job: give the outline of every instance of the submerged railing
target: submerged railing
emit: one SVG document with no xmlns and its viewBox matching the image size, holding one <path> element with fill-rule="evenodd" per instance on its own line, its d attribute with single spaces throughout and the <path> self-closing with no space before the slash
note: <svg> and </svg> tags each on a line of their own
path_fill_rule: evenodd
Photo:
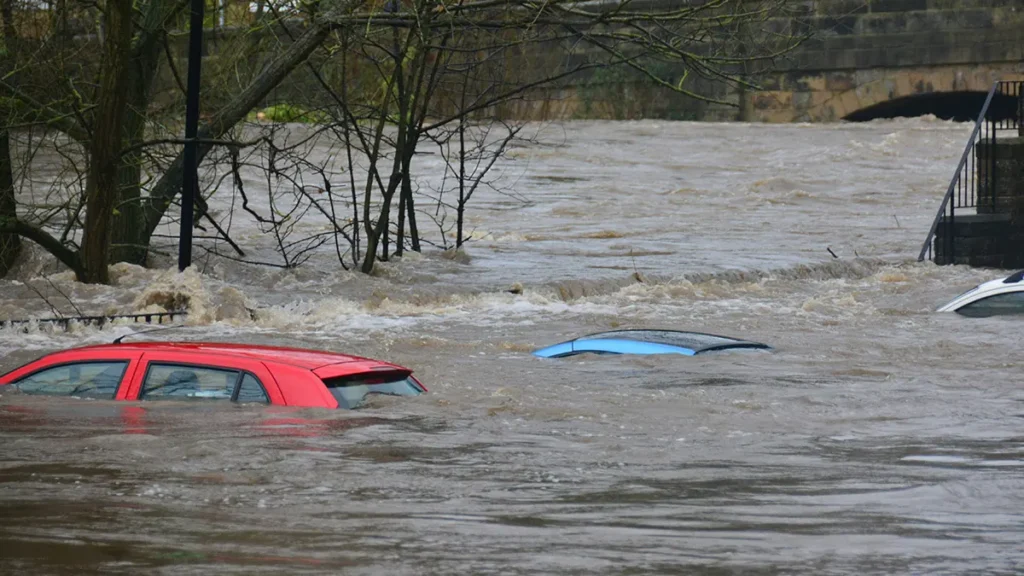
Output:
<svg viewBox="0 0 1024 576">
<path fill-rule="evenodd" d="M 945 263 L 954 263 L 954 227 L 957 209 L 974 208 L 979 212 L 995 212 L 997 208 L 997 178 L 995 145 L 998 134 L 1007 130 L 1020 131 L 1024 114 L 1024 81 L 996 81 L 988 94 L 955 172 L 921 249 L 918 260 L 933 259 L 933 245 L 940 222 L 945 222 L 943 239 Z M 986 154 L 979 155 L 979 144 L 988 149 Z"/>
<path fill-rule="evenodd" d="M 91 325 L 100 326 L 120 320 L 128 320 L 133 323 L 162 324 L 166 321 L 172 322 L 176 319 L 181 319 L 188 315 L 188 311 L 173 311 L 171 312 L 160 312 L 133 314 L 100 315 L 92 316 L 73 316 L 53 318 L 8 320 L 0 320 L 0 328 L 19 326 L 24 327 L 33 324 L 44 324 L 57 325 L 67 329 L 72 321 L 82 325 Z"/>
</svg>

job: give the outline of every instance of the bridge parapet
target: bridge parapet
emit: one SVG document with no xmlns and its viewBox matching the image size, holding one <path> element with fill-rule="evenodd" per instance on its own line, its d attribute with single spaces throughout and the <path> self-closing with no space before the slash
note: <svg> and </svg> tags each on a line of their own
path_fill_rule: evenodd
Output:
<svg viewBox="0 0 1024 576">
<path fill-rule="evenodd" d="M 1024 78 L 1024 5 L 1018 0 L 820 0 L 809 4 L 810 14 L 805 23 L 816 31 L 815 37 L 780 62 L 776 70 L 760 79 L 763 91 L 742 95 L 746 119 L 770 122 L 815 121 L 836 121 L 868 107 L 896 99 L 939 92 L 986 92 L 997 78 Z"/>
</svg>

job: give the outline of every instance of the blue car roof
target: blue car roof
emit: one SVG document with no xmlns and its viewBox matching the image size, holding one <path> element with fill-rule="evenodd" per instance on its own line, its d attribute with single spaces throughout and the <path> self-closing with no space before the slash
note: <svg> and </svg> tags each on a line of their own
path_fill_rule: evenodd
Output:
<svg viewBox="0 0 1024 576">
<path fill-rule="evenodd" d="M 610 331 L 592 334 L 536 350 L 532 353 L 539 357 L 554 358 L 587 352 L 619 354 L 673 354 L 694 355 L 710 351 L 739 348 L 756 349 L 771 349 L 768 345 L 724 336 L 695 332 L 668 330 L 635 329 Z"/>
</svg>

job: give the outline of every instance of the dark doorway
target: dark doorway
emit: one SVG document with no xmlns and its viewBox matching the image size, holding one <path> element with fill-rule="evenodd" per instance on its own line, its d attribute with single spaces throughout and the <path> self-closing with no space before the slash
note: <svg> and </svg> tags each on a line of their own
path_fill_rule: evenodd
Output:
<svg viewBox="0 0 1024 576">
<path fill-rule="evenodd" d="M 846 116 L 844 120 L 856 122 L 901 117 L 914 117 L 931 114 L 941 119 L 965 122 L 976 121 L 987 96 L 987 92 L 969 91 L 956 91 L 954 92 L 935 92 L 915 95 L 894 99 L 861 109 Z M 1013 119 L 1016 115 L 1017 105 L 1016 98 L 1005 94 L 996 93 L 986 116 L 989 120 L 999 121 Z"/>
</svg>

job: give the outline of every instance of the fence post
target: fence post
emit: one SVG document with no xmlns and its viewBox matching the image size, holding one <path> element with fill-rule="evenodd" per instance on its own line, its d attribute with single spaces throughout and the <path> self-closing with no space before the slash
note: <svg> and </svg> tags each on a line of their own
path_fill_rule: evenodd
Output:
<svg viewBox="0 0 1024 576">
<path fill-rule="evenodd" d="M 1016 82 L 1017 102 L 1017 111 L 1016 118 L 1019 137 L 1024 137 L 1024 82 Z"/>
</svg>

